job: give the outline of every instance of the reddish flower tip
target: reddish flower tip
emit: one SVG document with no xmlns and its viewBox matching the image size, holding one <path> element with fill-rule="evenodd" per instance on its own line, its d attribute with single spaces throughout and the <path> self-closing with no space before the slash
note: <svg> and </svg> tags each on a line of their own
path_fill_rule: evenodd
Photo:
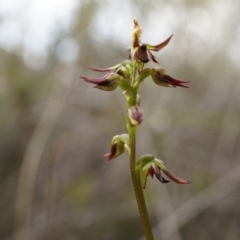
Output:
<svg viewBox="0 0 240 240">
<path fill-rule="evenodd" d="M 170 179 L 176 183 L 181 184 L 187 184 L 192 183 L 190 181 L 186 180 L 185 180 L 174 175 L 167 170 L 162 170 Z"/>
<path fill-rule="evenodd" d="M 89 66 L 89 70 L 90 69 L 94 71 L 101 72 L 109 72 L 112 71 L 108 68 L 103 68 L 93 67 Z"/>
<path fill-rule="evenodd" d="M 159 44 L 154 46 L 148 45 L 149 46 L 149 50 L 156 51 L 158 51 L 165 47 L 169 42 L 173 36 L 172 34 L 170 37 L 169 37 L 163 42 Z"/>
<path fill-rule="evenodd" d="M 102 156 L 108 160 L 111 160 L 112 158 L 112 154 L 111 153 L 107 153 Z"/>
</svg>

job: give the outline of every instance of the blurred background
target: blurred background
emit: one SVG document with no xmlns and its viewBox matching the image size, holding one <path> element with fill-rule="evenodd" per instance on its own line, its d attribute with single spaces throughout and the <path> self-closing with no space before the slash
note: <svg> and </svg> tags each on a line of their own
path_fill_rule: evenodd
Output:
<svg viewBox="0 0 240 240">
<path fill-rule="evenodd" d="M 149 153 L 164 161 L 169 170 L 181 177 L 191 181 L 190 185 L 178 185 L 173 182 L 163 185 L 155 179 L 148 179 L 147 187 L 144 191 L 149 212 L 156 239 L 167 240 L 215 239 L 228 240 L 240 240 L 240 150 L 240 81 L 240 0 L 170 0 L 122 1 L 98 0 L 48 0 L 0 0 L 0 104 L 1 108 L 0 127 L 0 240 L 48 239 L 69 240 L 85 239 L 122 240 L 144 240 L 130 175 L 128 155 L 124 154 L 109 162 L 102 157 L 109 149 L 112 136 L 126 132 L 125 123 L 126 105 L 120 88 L 110 92 L 101 91 L 79 79 L 80 75 L 91 77 L 102 75 L 90 71 L 87 66 L 110 67 L 128 58 L 127 50 L 130 45 L 133 18 L 137 17 L 143 29 L 142 42 L 157 44 L 174 34 L 168 46 L 155 55 L 164 69 L 172 76 L 190 81 L 189 88 L 161 88 L 148 79 L 140 86 L 141 103 L 145 113 L 145 118 L 138 131 L 137 142 L 137 157 Z"/>
</svg>

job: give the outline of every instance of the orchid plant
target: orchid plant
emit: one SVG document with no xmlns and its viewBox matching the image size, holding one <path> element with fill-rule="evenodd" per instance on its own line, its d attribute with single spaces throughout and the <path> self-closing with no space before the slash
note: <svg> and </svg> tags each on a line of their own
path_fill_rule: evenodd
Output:
<svg viewBox="0 0 240 240">
<path fill-rule="evenodd" d="M 179 87 L 188 88 L 187 84 L 188 81 L 176 79 L 168 75 L 163 68 L 161 68 L 158 62 L 152 53 L 152 51 L 157 52 L 166 46 L 173 36 L 171 36 L 161 43 L 157 45 L 153 45 L 142 43 L 140 40 L 142 29 L 137 19 L 133 20 L 134 25 L 132 35 L 132 45 L 129 51 L 129 58 L 121 63 L 109 68 L 104 68 L 90 67 L 91 70 L 106 73 L 106 75 L 100 78 L 95 78 L 81 77 L 84 81 L 95 84 L 95 88 L 106 91 L 112 91 L 119 87 L 123 90 L 128 108 L 126 124 L 128 133 L 117 135 L 112 138 L 110 152 L 104 155 L 106 159 L 111 160 L 117 157 L 127 151 L 130 157 L 130 163 L 131 175 L 134 189 L 139 211 L 145 234 L 147 240 L 152 240 L 154 239 L 147 210 L 144 197 L 143 190 L 146 186 L 146 181 L 148 176 L 155 177 L 163 184 L 170 182 L 162 176 L 162 172 L 172 181 L 179 184 L 189 184 L 190 182 L 176 176 L 167 169 L 163 161 L 156 158 L 150 154 L 142 155 L 136 162 L 136 136 L 137 128 L 143 120 L 143 110 L 140 105 L 140 96 L 138 93 L 138 88 L 143 80 L 150 76 L 155 84 L 164 87 Z M 150 68 L 144 68 L 145 64 L 151 60 L 157 64 L 158 64 L 158 67 Z"/>
</svg>

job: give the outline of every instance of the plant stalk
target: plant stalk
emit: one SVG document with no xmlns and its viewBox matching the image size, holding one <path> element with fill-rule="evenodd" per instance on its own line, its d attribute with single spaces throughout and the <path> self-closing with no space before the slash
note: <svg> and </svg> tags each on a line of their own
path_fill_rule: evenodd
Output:
<svg viewBox="0 0 240 240">
<path fill-rule="evenodd" d="M 143 193 L 141 181 L 140 174 L 136 169 L 136 127 L 132 126 L 129 120 L 127 126 L 128 130 L 130 145 L 130 163 L 131 175 L 135 193 L 136 198 L 140 215 L 142 222 L 146 238 L 146 240 L 154 240 L 152 231 L 149 218 Z"/>
</svg>

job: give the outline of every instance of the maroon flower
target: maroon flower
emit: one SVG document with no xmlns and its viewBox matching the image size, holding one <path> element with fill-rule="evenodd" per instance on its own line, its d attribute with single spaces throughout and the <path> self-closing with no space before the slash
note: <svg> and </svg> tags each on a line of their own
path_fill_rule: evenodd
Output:
<svg viewBox="0 0 240 240">
<path fill-rule="evenodd" d="M 159 44 L 154 46 L 152 45 L 141 43 L 132 51 L 132 58 L 136 60 L 140 60 L 141 62 L 146 63 L 151 60 L 156 63 L 159 64 L 155 57 L 154 56 L 151 52 L 151 51 L 155 51 L 156 52 L 160 50 L 167 45 L 172 37 L 172 35 L 163 42 Z"/>
<path fill-rule="evenodd" d="M 173 35 L 172 35 L 160 44 L 156 45 L 145 44 L 140 42 L 141 32 L 142 32 L 141 28 L 136 19 L 134 19 L 134 28 L 132 40 L 132 48 L 130 53 L 130 57 L 138 62 L 139 61 L 143 63 L 147 63 L 150 59 L 156 63 L 158 63 L 158 62 L 155 58 L 151 52 L 151 51 L 155 51 L 156 52 L 160 50 L 166 46 L 169 42 Z"/>
<path fill-rule="evenodd" d="M 153 178 L 154 176 L 162 183 L 168 183 L 169 181 L 162 177 L 161 170 L 173 181 L 176 183 L 181 184 L 189 184 L 190 182 L 186 180 L 180 178 L 169 172 L 166 168 L 163 161 L 160 160 L 155 158 L 154 156 L 147 154 L 142 156 L 141 156 L 137 162 L 137 172 L 139 172 L 141 176 L 141 180 L 143 188 L 147 187 L 146 186 L 147 177 L 150 176 Z"/>
<path fill-rule="evenodd" d="M 97 84 L 93 87 L 106 91 L 111 91 L 117 88 L 118 84 L 119 84 L 120 76 L 117 74 L 113 73 L 109 73 L 104 76 L 100 78 L 88 78 L 83 76 L 79 77 L 81 78 L 85 81 L 90 83 Z"/>
<path fill-rule="evenodd" d="M 160 68 L 153 68 L 151 72 L 151 76 L 155 84 L 160 85 L 158 86 L 169 87 L 182 87 L 187 88 L 189 87 L 183 84 L 190 82 L 188 81 L 182 80 L 174 78 L 170 76 L 165 73 L 164 69 Z"/>
<path fill-rule="evenodd" d="M 154 163 L 152 163 L 148 170 L 148 174 L 147 174 L 145 180 L 144 178 L 144 183 L 143 188 L 147 187 L 146 186 L 147 175 L 151 176 L 153 179 L 154 175 L 155 175 L 158 180 L 162 183 L 167 183 L 170 181 L 165 179 L 164 179 L 161 174 L 161 170 L 166 174 L 169 178 L 170 179 L 176 183 L 181 184 L 189 184 L 190 182 L 190 181 L 182 179 L 183 178 L 178 177 L 171 173 L 166 169 L 161 169 L 158 165 Z"/>
</svg>

